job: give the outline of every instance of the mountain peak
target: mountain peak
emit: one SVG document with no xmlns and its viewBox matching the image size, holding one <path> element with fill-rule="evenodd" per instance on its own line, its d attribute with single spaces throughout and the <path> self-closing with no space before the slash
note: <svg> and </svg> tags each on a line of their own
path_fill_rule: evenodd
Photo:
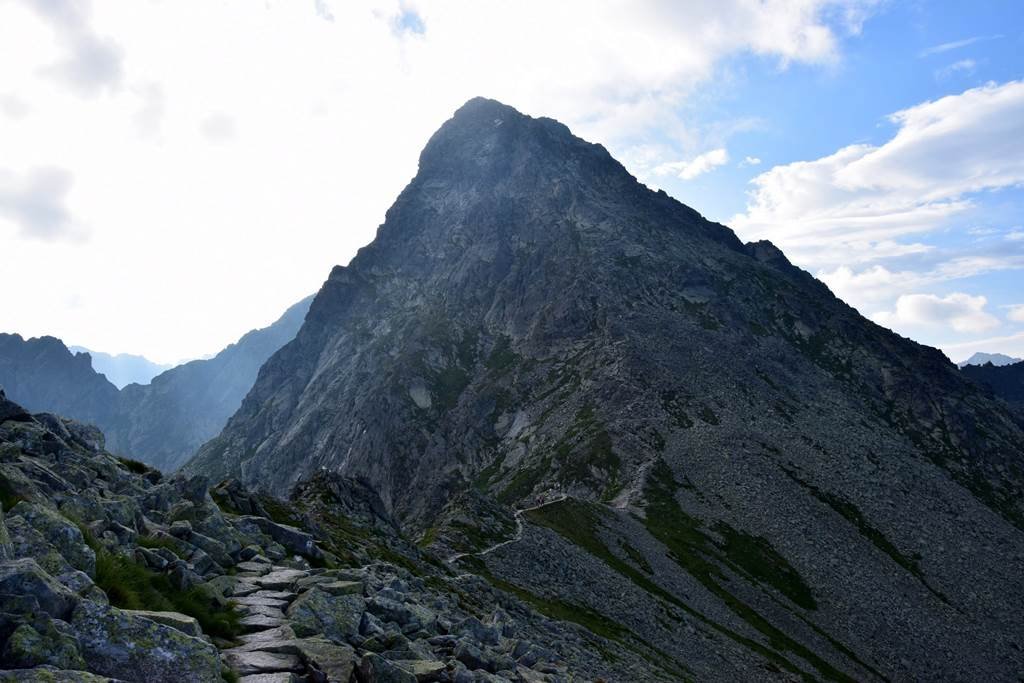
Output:
<svg viewBox="0 0 1024 683">
<path fill-rule="evenodd" d="M 499 101 L 478 97 L 468 101 L 433 135 L 420 155 L 419 174 L 433 180 L 441 177 L 474 184 L 505 183 L 544 179 L 549 182 L 553 173 L 565 174 L 566 164 L 613 172 L 631 178 L 624 168 L 614 160 L 602 146 L 586 142 L 572 134 L 567 126 L 550 118 L 533 118 Z"/>
</svg>

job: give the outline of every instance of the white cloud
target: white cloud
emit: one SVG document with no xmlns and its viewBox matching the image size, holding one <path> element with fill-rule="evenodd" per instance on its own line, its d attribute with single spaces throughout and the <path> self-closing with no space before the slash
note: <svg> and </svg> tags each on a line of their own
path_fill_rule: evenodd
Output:
<svg viewBox="0 0 1024 683">
<path fill-rule="evenodd" d="M 72 174 L 65 169 L 53 167 L 32 168 L 24 177 L 0 169 L 0 220 L 6 219 L 17 227 L 19 235 L 27 238 L 45 241 L 82 237 L 82 232 L 77 229 L 66 205 L 67 196 L 74 182 Z"/>
<path fill-rule="evenodd" d="M 753 156 L 747 156 L 738 164 L 742 167 L 749 166 L 754 166 L 759 165 L 763 162 L 760 158 Z"/>
<path fill-rule="evenodd" d="M 59 204 L 68 217 L 91 228 L 89 243 L 71 249 L 31 239 L 8 218 L 0 227 L 4 253 L 17 248 L 20 257 L 4 263 L 4 275 L 32 294 L 0 308 L 0 330 L 55 334 L 99 350 L 140 352 L 158 360 L 201 356 L 274 319 L 288 305 L 316 289 L 335 263 L 345 263 L 374 233 L 391 203 L 415 172 L 419 152 L 433 131 L 461 104 L 476 94 L 501 99 L 529 114 L 553 116 L 616 153 L 653 142 L 653 131 L 671 131 L 662 160 L 704 150 L 684 139 L 683 105 L 696 88 L 715 76 L 724 59 L 750 53 L 776 64 L 837 64 L 841 37 L 857 29 L 874 0 L 703 0 L 683 3 L 655 0 L 633 3 L 553 2 L 478 2 L 230 0 L 196 4 L 52 0 L 44 5 L 0 1 L 0 92 L 16 95 L 30 110 L 21 120 L 0 125 L 1 164 L 23 179 L 32 168 L 60 166 L 76 179 Z M 226 154 L 222 140 L 202 135 L 203 120 L 215 112 L 231 119 L 237 143 Z M 68 291 L 77 291 L 79 306 L 66 305 Z"/>
<path fill-rule="evenodd" d="M 837 296 L 869 317 L 879 312 L 879 307 L 885 303 L 895 301 L 897 297 L 910 291 L 927 287 L 940 283 L 965 279 L 987 273 L 1024 267 L 1024 258 L 1012 254 L 1001 257 L 983 256 L 969 256 L 952 258 L 941 262 L 927 270 L 891 270 L 880 264 L 869 265 L 858 271 L 845 264 L 832 270 L 819 270 L 816 274 Z"/>
<path fill-rule="evenodd" d="M 935 230 L 951 216 L 971 207 L 971 193 L 1024 183 L 1024 82 L 1015 81 L 1000 85 L 990 84 L 903 110 L 889 117 L 899 127 L 893 138 L 881 145 L 851 145 L 823 158 L 777 166 L 756 177 L 746 213 L 734 217 L 730 223 L 744 239 L 771 239 L 798 263 L 823 268 L 874 259 L 878 245 Z"/>
<path fill-rule="evenodd" d="M 1006 307 L 1008 308 L 1007 318 L 1011 321 L 1016 322 L 1024 322 L 1024 304 L 1019 304 Z"/>
<path fill-rule="evenodd" d="M 1004 235 L 1005 239 L 1011 241 L 1019 241 L 1024 240 L 1024 230 L 1018 229 L 1013 229 Z"/>
<path fill-rule="evenodd" d="M 113 88 L 120 84 L 122 76 L 122 55 L 119 46 L 112 41 L 97 34 L 91 26 L 91 3 L 87 0 L 46 0 L 27 3 L 52 27 L 60 45 L 61 53 L 57 60 L 40 68 L 40 73 L 66 84 L 79 94 L 85 96 L 92 96 L 107 88 Z"/>
<path fill-rule="evenodd" d="M 897 330 L 911 330 L 917 326 L 950 328 L 956 332 L 967 333 L 976 333 L 988 331 L 1001 325 L 998 318 L 984 311 L 987 301 L 985 296 L 972 296 L 962 293 L 954 293 L 941 298 L 930 294 L 906 294 L 898 297 L 894 311 L 878 313 L 874 317 L 875 321 Z"/>
<path fill-rule="evenodd" d="M 723 148 L 717 148 L 699 155 L 690 160 L 675 162 L 669 162 L 658 165 L 654 170 L 655 175 L 675 175 L 682 180 L 689 180 L 697 177 L 727 163 L 729 159 L 728 151 Z"/>
</svg>

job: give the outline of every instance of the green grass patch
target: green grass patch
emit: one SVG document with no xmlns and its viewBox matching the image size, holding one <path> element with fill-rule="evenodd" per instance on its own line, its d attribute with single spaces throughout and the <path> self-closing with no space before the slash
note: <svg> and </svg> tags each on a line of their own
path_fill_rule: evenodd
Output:
<svg viewBox="0 0 1024 683">
<path fill-rule="evenodd" d="M 279 500 L 270 496 L 260 496 L 259 501 L 271 520 L 277 523 L 300 528 L 304 527 L 303 521 L 300 515 L 295 512 L 295 507 L 292 503 Z"/>
<path fill-rule="evenodd" d="M 502 580 L 491 574 L 486 565 L 481 559 L 470 556 L 463 558 L 463 562 L 470 566 L 474 572 L 483 577 L 495 586 L 519 598 L 550 618 L 579 624 L 593 633 L 612 641 L 621 642 L 630 635 L 630 630 L 615 621 L 587 607 L 554 598 L 543 597 L 518 586 Z"/>
<path fill-rule="evenodd" d="M 513 503 L 529 495 L 544 478 L 551 466 L 551 458 L 546 458 L 540 462 L 536 468 L 520 468 L 509 483 L 497 496 L 500 502 L 508 504 Z"/>
<path fill-rule="evenodd" d="M 96 571 L 95 582 L 106 594 L 112 605 L 124 609 L 179 612 L 196 618 L 204 632 L 211 636 L 232 640 L 241 633 L 239 614 L 231 604 L 224 606 L 218 605 L 198 587 L 182 590 L 176 588 L 167 576 L 148 569 L 123 556 L 112 553 L 97 542 L 91 535 L 88 541 L 96 552 Z"/>
<path fill-rule="evenodd" d="M 607 499 L 613 497 L 618 488 L 618 475 L 621 465 L 621 459 L 614 452 L 611 438 L 604 425 L 596 416 L 592 406 L 586 405 L 578 411 L 572 425 L 555 447 L 555 459 L 559 466 L 558 479 L 563 484 L 594 481 L 593 469 L 606 472 L 608 479 L 602 496 Z"/>
<path fill-rule="evenodd" d="M 828 680 L 849 681 L 854 680 L 802 644 L 789 637 L 752 608 L 741 601 L 725 587 L 729 580 L 716 563 L 721 563 L 755 580 L 761 575 L 764 581 L 789 597 L 793 595 L 794 587 L 790 582 L 800 577 L 777 553 L 765 554 L 761 543 L 741 540 L 720 547 L 702 528 L 702 523 L 682 510 L 674 496 L 677 487 L 670 469 L 660 460 L 652 471 L 645 493 L 648 505 L 645 524 L 649 532 L 667 547 L 673 560 L 684 570 L 722 600 L 729 609 L 766 637 L 771 649 L 759 649 L 775 663 L 807 679 L 814 679 L 782 656 L 780 652 L 790 652 L 813 665 Z M 794 596 L 811 595 L 805 585 L 801 586 Z M 787 579 L 776 585 L 771 581 L 778 581 L 780 576 Z M 785 565 L 773 567 L 780 559 Z"/>
<path fill-rule="evenodd" d="M 874 545 L 878 549 L 887 555 L 897 564 L 913 575 L 923 586 L 944 603 L 950 603 L 946 596 L 928 584 L 916 559 L 905 555 L 879 530 L 870 523 L 853 503 L 822 489 L 799 478 L 794 471 L 783 467 L 783 471 L 796 483 L 808 491 L 817 499 L 835 511 L 857 528 L 858 532 Z"/>
</svg>

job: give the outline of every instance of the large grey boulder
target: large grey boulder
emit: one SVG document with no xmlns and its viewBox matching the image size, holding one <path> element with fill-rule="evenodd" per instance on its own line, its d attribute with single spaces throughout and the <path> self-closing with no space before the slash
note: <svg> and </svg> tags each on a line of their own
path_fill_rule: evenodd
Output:
<svg viewBox="0 0 1024 683">
<path fill-rule="evenodd" d="M 0 652 L 0 658 L 7 667 L 28 668 L 44 665 L 49 665 L 62 669 L 85 669 L 86 665 L 78 650 L 76 640 L 68 635 L 59 631 L 51 621 L 47 621 L 38 629 L 27 623 L 23 623 L 14 629 Z"/>
<path fill-rule="evenodd" d="M 323 558 L 323 553 L 317 545 L 314 537 L 310 534 L 290 525 L 281 524 L 260 516 L 243 516 L 235 520 L 235 526 L 250 533 L 255 529 L 279 543 L 290 552 L 315 559 Z"/>
<path fill-rule="evenodd" d="M 294 632 L 301 637 L 320 635 L 334 642 L 342 643 L 357 635 L 367 602 L 359 595 L 345 595 L 333 596 L 314 587 L 305 592 L 290 605 L 287 611 L 287 616 Z"/>
<path fill-rule="evenodd" d="M 361 660 L 359 670 L 361 680 L 370 681 L 377 683 L 417 683 L 417 677 L 411 672 L 375 653 L 368 653 Z"/>
<path fill-rule="evenodd" d="M 60 514 L 40 504 L 23 501 L 17 504 L 11 511 L 11 516 L 19 516 L 41 534 L 43 538 L 57 550 L 71 566 L 94 577 L 96 560 L 95 553 L 87 544 L 79 527 Z"/>
<path fill-rule="evenodd" d="M 56 619 L 66 619 L 80 599 L 45 572 L 33 558 L 23 558 L 0 563 L 0 595 L 31 597 L 37 602 L 40 610 Z"/>
<path fill-rule="evenodd" d="M 221 666 L 217 649 L 210 643 L 200 638 L 191 636 L 177 629 L 125 611 L 83 600 L 74 611 L 70 623 L 73 631 L 78 640 L 80 650 L 90 670 L 110 677 L 146 681 L 193 681 L 197 683 L 217 683 L 221 681 Z"/>
</svg>

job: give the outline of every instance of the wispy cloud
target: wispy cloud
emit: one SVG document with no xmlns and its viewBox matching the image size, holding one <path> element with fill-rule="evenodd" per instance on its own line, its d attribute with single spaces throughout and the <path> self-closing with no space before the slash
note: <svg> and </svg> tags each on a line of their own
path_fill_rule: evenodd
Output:
<svg viewBox="0 0 1024 683">
<path fill-rule="evenodd" d="M 935 77 L 940 80 L 959 74 L 971 75 L 977 69 L 977 62 L 973 59 L 963 59 L 952 63 L 935 71 Z"/>
<path fill-rule="evenodd" d="M 974 44 L 1004 38 L 1002 34 L 987 36 L 976 36 L 968 38 L 944 43 L 932 46 L 925 49 L 917 54 L 921 58 L 954 50 L 969 46 Z"/>
<path fill-rule="evenodd" d="M 727 163 L 729 159 L 728 151 L 724 148 L 717 148 L 699 155 L 689 160 L 663 163 L 654 169 L 654 174 L 662 176 L 672 174 L 684 180 L 693 179 Z"/>
</svg>

